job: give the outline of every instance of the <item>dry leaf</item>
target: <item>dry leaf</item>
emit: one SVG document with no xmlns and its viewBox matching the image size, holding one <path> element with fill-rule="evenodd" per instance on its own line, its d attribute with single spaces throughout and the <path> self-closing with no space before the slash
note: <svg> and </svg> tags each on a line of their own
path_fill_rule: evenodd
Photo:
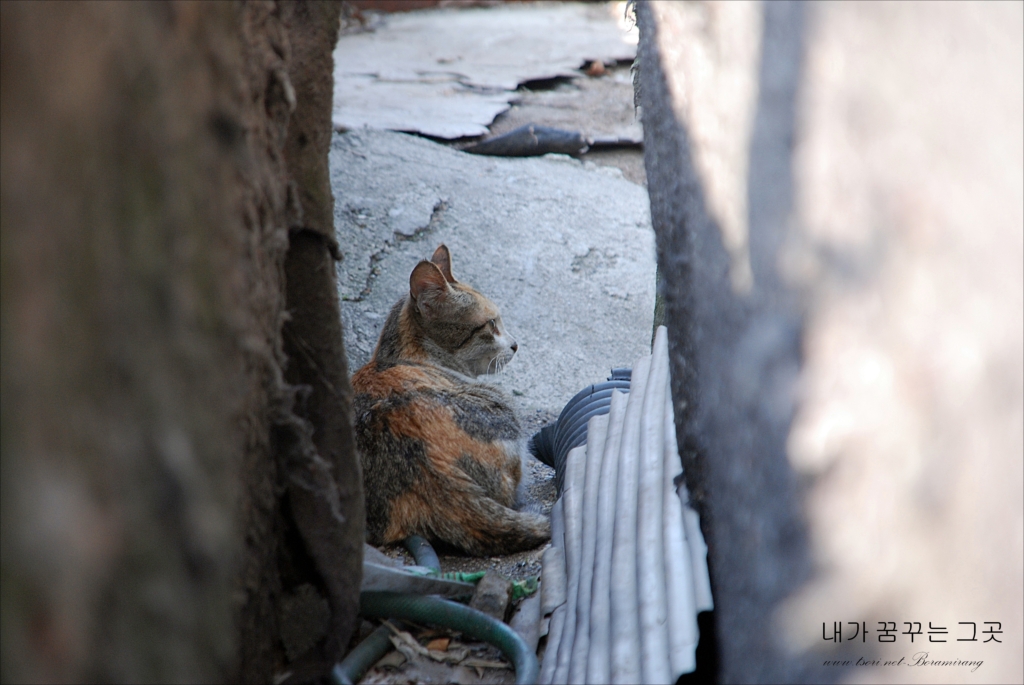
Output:
<svg viewBox="0 0 1024 685">
<path fill-rule="evenodd" d="M 420 644 L 414 637 L 407 632 L 398 629 L 388 622 L 384 622 L 394 634 L 390 638 L 393 645 L 410 661 L 417 655 L 426 657 L 438 662 L 455 663 L 461 662 L 469 653 L 468 648 L 461 648 L 449 651 L 441 651 L 429 649 Z"/>
<path fill-rule="evenodd" d="M 428 642 L 426 646 L 428 650 L 447 651 L 451 638 L 449 637 L 438 637 Z"/>
</svg>

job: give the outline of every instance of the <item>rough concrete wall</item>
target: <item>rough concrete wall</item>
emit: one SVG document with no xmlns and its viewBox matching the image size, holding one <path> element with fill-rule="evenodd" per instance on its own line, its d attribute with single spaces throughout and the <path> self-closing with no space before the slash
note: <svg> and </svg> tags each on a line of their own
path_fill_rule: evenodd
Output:
<svg viewBox="0 0 1024 685">
<path fill-rule="evenodd" d="M 295 633 L 287 619 L 292 587 L 310 579 L 311 573 L 295 572 L 308 557 L 282 495 L 288 484 L 290 453 L 284 445 L 309 444 L 309 426 L 294 415 L 295 390 L 286 383 L 283 372 L 287 362 L 280 331 L 285 314 L 285 278 L 283 268 L 289 246 L 288 228 L 291 216 L 299 212 L 297 196 L 284 155 L 291 117 L 297 106 L 295 90 L 289 79 L 290 38 L 277 3 L 257 1 L 240 4 L 236 28 L 242 47 L 240 70 L 236 75 L 244 99 L 236 123 L 241 142 L 236 159 L 239 183 L 236 205 L 245 227 L 249 258 L 258 274 L 245 285 L 253 302 L 267 301 L 266 307 L 240 307 L 235 316 L 252 315 L 256 333 L 247 335 L 241 343 L 247 359 L 246 376 L 258 389 L 252 411 L 244 417 L 245 445 L 240 472 L 242 483 L 237 511 L 245 545 L 238 562 L 236 598 L 237 668 L 231 677 L 245 682 L 268 682 L 289 663 L 285 637 Z"/>
<path fill-rule="evenodd" d="M 246 264 L 246 233 L 232 203 L 237 197 L 233 159 L 242 143 L 241 43 L 237 33 L 238 11 L 232 6 L 46 5 L 4 3 L 2 25 L 2 334 L 3 680 L 12 682 L 221 680 L 234 668 L 232 584 L 238 536 L 234 518 L 242 437 L 232 426 L 253 408 L 242 389 L 250 389 L 239 339 L 250 322 L 228 315 L 246 312 L 246 285 L 260 276 Z"/>
<path fill-rule="evenodd" d="M 11 682 L 48 681 L 269 681 L 288 664 L 287 619 L 300 580 L 328 590 L 335 629 L 352 620 L 342 595 L 358 591 L 358 577 L 327 580 L 306 540 L 338 530 L 330 522 L 296 522 L 282 494 L 324 463 L 317 453 L 312 424 L 293 412 L 301 393 L 283 377 L 284 263 L 300 194 L 290 182 L 284 151 L 297 93 L 289 78 L 292 40 L 280 6 L 271 2 L 238 3 L 0 4 L 0 125 L 2 316 L 0 431 L 0 565 L 0 679 Z M 325 647 L 304 665 L 311 678 L 328 667 L 333 653 Z M 300 155 L 320 155 L 327 174 L 324 143 Z"/>
<path fill-rule="evenodd" d="M 352 422 L 352 395 L 343 340 L 334 257 L 340 255 L 333 233 L 334 198 L 331 191 L 328 156 L 331 141 L 334 67 L 333 54 L 340 27 L 341 3 L 282 3 L 282 18 L 291 42 L 289 69 L 297 104 L 289 124 L 285 153 L 289 172 L 297 192 L 299 210 L 289 217 L 290 246 L 285 263 L 287 318 L 283 328 L 284 348 L 289 360 L 285 376 L 290 385 L 303 388 L 304 396 L 297 413 L 310 423 L 315 460 L 303 458 L 290 471 L 289 508 L 316 568 L 311 579 L 322 587 L 329 601 L 332 619 L 325 634 L 303 626 L 307 640 L 323 640 L 310 675 L 321 675 L 343 656 L 355 623 L 358 607 L 364 540 L 364 512 L 360 464 L 356 455 Z"/>
<path fill-rule="evenodd" d="M 1024 418 L 1024 227 L 1022 5 L 662 3 L 639 3 L 642 102 L 647 172 L 665 291 L 681 456 L 709 544 L 723 682 L 927 681 L 1021 681 L 1024 515 L 1021 490 Z M 877 641 L 878 621 L 933 623 L 950 629 L 947 645 Z M 981 659 L 983 667 L 860 666 L 856 659 L 910 659 L 922 650 L 932 659 Z M 962 622 L 1000 621 L 1003 644 L 957 643 Z M 819 632 L 837 622 L 868 622 L 868 641 L 826 643 Z M 849 667 L 823 665 L 833 659 L 851 659 Z"/>
</svg>

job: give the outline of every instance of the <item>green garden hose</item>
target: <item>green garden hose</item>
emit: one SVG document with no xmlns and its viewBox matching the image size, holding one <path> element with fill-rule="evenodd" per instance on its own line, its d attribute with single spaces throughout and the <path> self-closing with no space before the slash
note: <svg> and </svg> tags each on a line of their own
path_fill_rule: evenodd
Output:
<svg viewBox="0 0 1024 685">
<path fill-rule="evenodd" d="M 535 576 L 512 582 L 512 602 L 517 601 L 535 593 L 539 586 L 539 580 Z"/>
<path fill-rule="evenodd" d="M 429 624 L 462 632 L 466 636 L 486 642 L 500 649 L 513 664 L 516 674 L 516 683 L 523 684 L 536 682 L 539 670 L 537 658 L 520 636 L 505 624 L 475 609 L 436 597 L 391 592 L 367 591 L 360 594 L 360 613 L 363 617 L 382 619 L 394 618 Z M 341 664 L 335 671 L 336 682 L 345 682 L 337 678 Z"/>
<path fill-rule="evenodd" d="M 444 579 L 475 584 L 485 575 L 486 571 L 470 572 L 441 572 L 439 559 L 434 549 L 426 539 L 417 535 L 413 535 L 406 538 L 402 544 L 413 556 L 417 565 L 430 570 L 433 575 Z M 523 580 L 513 582 L 512 601 L 517 601 L 534 593 L 538 586 L 538 578 L 528 578 Z"/>
<path fill-rule="evenodd" d="M 483 577 L 487 571 L 465 572 L 457 572 L 446 572 L 441 574 L 441 577 L 445 580 L 475 584 L 479 582 Z"/>
<path fill-rule="evenodd" d="M 332 671 L 332 680 L 337 685 L 352 685 L 360 679 L 370 667 L 386 654 L 392 646 L 390 639 L 391 631 L 385 626 L 380 626 L 350 652 L 343 661 L 336 665 Z"/>
<path fill-rule="evenodd" d="M 532 683 L 536 681 L 539 669 L 536 656 L 519 636 L 506 625 L 476 610 L 441 598 L 394 592 L 363 591 L 360 600 L 360 614 L 366 618 L 403 619 L 430 624 L 459 631 L 470 637 L 487 642 L 499 648 L 512 662 L 515 668 L 518 683 Z M 382 625 L 354 648 L 332 671 L 332 681 L 338 685 L 351 685 L 359 680 L 369 668 L 387 653 L 392 646 L 389 629 Z M 416 560 L 417 565 L 430 570 L 430 574 L 464 582 L 478 582 L 485 572 L 465 573 L 458 572 L 441 574 L 439 560 L 431 545 L 424 538 L 414 535 L 404 540 L 403 544 Z M 513 600 L 533 593 L 538 585 L 535 578 L 513 584 Z"/>
</svg>

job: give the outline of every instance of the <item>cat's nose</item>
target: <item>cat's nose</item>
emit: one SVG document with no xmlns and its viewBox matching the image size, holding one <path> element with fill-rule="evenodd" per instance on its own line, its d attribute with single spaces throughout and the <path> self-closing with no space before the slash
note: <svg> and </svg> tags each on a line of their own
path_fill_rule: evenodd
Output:
<svg viewBox="0 0 1024 685">
<path fill-rule="evenodd" d="M 511 349 L 513 352 L 513 353 L 517 352 L 518 348 L 518 346 L 516 342 L 513 342 L 511 345 Z"/>
</svg>

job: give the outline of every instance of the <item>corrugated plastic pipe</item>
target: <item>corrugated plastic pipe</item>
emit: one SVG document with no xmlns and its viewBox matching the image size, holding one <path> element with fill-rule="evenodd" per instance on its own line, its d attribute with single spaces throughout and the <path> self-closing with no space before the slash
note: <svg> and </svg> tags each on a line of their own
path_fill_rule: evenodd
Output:
<svg viewBox="0 0 1024 685">
<path fill-rule="evenodd" d="M 622 436 L 618 467 L 612 559 L 611 607 L 610 682 L 615 685 L 641 683 L 639 603 L 637 595 L 637 501 L 638 495 L 640 420 L 650 367 L 650 357 L 646 357 L 635 366 Z"/>
<path fill-rule="evenodd" d="M 616 392 L 612 399 L 609 421 L 609 434 L 606 439 L 602 460 L 598 491 L 599 508 L 594 531 L 595 541 L 595 558 L 592 582 L 589 641 L 585 683 L 607 683 L 610 679 L 610 621 L 611 551 L 613 546 L 615 511 L 614 505 L 619 453 L 628 395 Z"/>
<path fill-rule="evenodd" d="M 565 546 L 567 581 L 566 619 L 559 646 L 555 672 L 553 678 L 553 682 L 565 682 L 568 674 L 572 646 L 575 638 L 582 544 L 582 503 L 586 463 L 587 447 L 580 446 L 570 450 L 566 464 L 566 477 L 562 494 L 563 514 L 565 521 Z"/>
<path fill-rule="evenodd" d="M 608 415 L 592 417 L 589 422 L 586 452 L 586 467 L 582 507 L 582 535 L 576 616 L 575 637 L 572 646 L 568 676 L 568 683 L 586 683 L 586 658 L 589 642 L 591 596 L 596 550 L 596 529 L 598 514 L 598 497 L 605 444 L 616 437 L 610 434 L 609 426 L 617 404 L 621 407 L 621 401 L 615 399 L 614 395 L 623 395 L 618 391 L 614 392 L 611 404 L 612 408 Z"/>
<path fill-rule="evenodd" d="M 637 575 L 639 615 L 641 634 L 641 682 L 652 685 L 667 685 L 675 681 L 670 676 L 669 648 L 668 644 L 665 575 L 665 556 L 663 552 L 664 452 L 664 400 L 667 388 L 668 366 L 666 328 L 660 327 L 657 331 L 653 348 L 650 374 L 644 398 L 639 440 L 639 467 L 636 535 L 637 553 L 635 560 Z"/>
<path fill-rule="evenodd" d="M 588 420 L 586 449 L 572 449 L 565 461 L 565 488 L 553 511 L 553 547 L 544 555 L 544 577 L 563 575 L 567 600 L 553 612 L 540 683 L 631 682 L 670 683 L 695 668 L 695 653 L 698 637 L 696 613 L 713 608 L 706 563 L 706 551 L 697 515 L 689 506 L 685 486 L 675 486 L 682 471 L 677 448 L 670 391 L 666 330 L 661 326 L 656 333 L 652 355 L 636 361 L 629 395 L 612 392 L 608 417 Z M 564 552 L 566 564 L 556 564 Z"/>
<path fill-rule="evenodd" d="M 563 587 L 565 582 L 564 543 L 564 523 L 562 513 L 562 500 L 558 499 L 553 506 L 550 517 L 552 547 L 545 551 L 543 559 L 544 565 L 542 571 L 542 588 L 555 586 L 555 581 L 545 580 L 549 575 L 562 574 L 561 582 Z M 566 607 L 564 602 L 556 607 L 550 617 L 547 646 L 538 681 L 541 685 L 551 683 L 557 662 L 557 654 L 566 618 Z M 560 559 L 561 568 L 557 568 Z"/>
<path fill-rule="evenodd" d="M 673 673 L 687 673 L 696 669 L 695 650 L 698 637 L 695 602 L 693 562 L 684 531 L 683 508 L 673 480 L 680 472 L 673 418 L 673 410 L 670 397 L 666 397 L 664 412 L 664 478 L 665 482 L 664 505 L 664 550 L 668 616 L 669 656 Z"/>
<path fill-rule="evenodd" d="M 699 516 L 690 506 L 684 506 L 684 525 L 694 570 L 694 588 L 696 599 L 696 612 L 712 611 L 714 607 L 706 559 L 708 550 L 701 531 Z M 688 500 L 688 493 L 683 497 Z M 682 489 L 685 494 L 685 488 Z"/>
<path fill-rule="evenodd" d="M 615 368 L 607 381 L 589 386 L 578 393 L 566 404 L 555 423 L 545 427 L 532 437 L 530 447 L 533 454 L 541 461 L 556 469 L 555 482 L 557 491 L 561 492 L 565 473 L 565 463 L 569 451 L 587 441 L 589 420 L 594 416 L 608 414 L 611 396 L 614 391 L 629 391 L 631 370 L 624 368 Z"/>
</svg>

